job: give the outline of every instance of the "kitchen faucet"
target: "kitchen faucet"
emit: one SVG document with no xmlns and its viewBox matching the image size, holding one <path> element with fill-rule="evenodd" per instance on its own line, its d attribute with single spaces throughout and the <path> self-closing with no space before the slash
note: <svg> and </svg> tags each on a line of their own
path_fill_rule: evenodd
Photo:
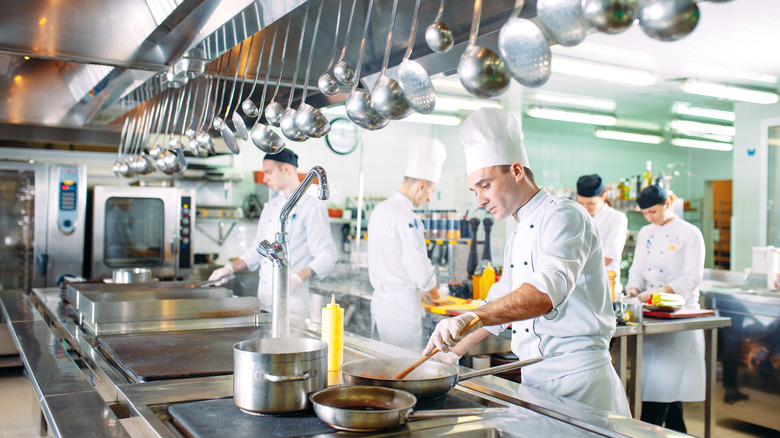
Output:
<svg viewBox="0 0 780 438">
<path fill-rule="evenodd" d="M 318 199 L 327 200 L 329 196 L 329 191 L 326 172 L 321 166 L 315 166 L 307 174 L 301 183 L 293 192 L 281 210 L 279 230 L 276 234 L 274 242 L 270 243 L 266 240 L 260 243 L 256 249 L 261 256 L 269 258 L 272 262 L 273 266 L 272 295 L 272 321 L 271 336 L 275 338 L 288 337 L 290 324 L 289 317 L 290 278 L 289 265 L 289 252 L 288 248 L 289 236 L 287 232 L 287 222 L 289 214 L 312 183 L 318 178 L 319 182 Z"/>
</svg>

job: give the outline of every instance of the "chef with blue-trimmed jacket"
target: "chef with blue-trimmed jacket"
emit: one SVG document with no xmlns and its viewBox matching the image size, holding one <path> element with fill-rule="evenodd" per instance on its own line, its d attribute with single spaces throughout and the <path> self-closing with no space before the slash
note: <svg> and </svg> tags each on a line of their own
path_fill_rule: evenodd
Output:
<svg viewBox="0 0 780 438">
<path fill-rule="evenodd" d="M 461 129 L 461 138 L 465 151 L 469 189 L 473 191 L 478 205 L 484 208 L 498 220 L 510 217 L 516 224 L 506 243 L 502 278 L 490 288 L 485 304 L 474 311 L 441 321 L 434 331 L 424 352 L 428 353 L 435 347 L 443 351 L 433 358 L 448 361 L 455 360 L 490 334 L 497 334 L 511 326 L 512 334 L 511 349 L 522 360 L 546 355 L 547 360 L 522 368 L 522 384 L 625 416 L 630 416 L 626 395 L 612 365 L 608 347 L 616 322 L 606 284 L 606 273 L 599 235 L 588 213 L 574 201 L 552 195 L 537 186 L 530 168 L 519 123 L 508 111 L 497 109 L 481 109 L 464 120 Z M 463 338 L 460 332 L 478 316 L 480 321 Z"/>
<path fill-rule="evenodd" d="M 421 300 L 436 301 L 440 298 L 434 269 L 427 253 L 422 223 L 412 210 L 428 201 L 437 188 L 446 154 L 446 149 L 441 141 L 431 138 L 417 137 L 412 139 L 403 181 L 399 190 L 375 207 L 370 217 L 368 231 L 369 279 L 374 290 L 371 305 L 372 320 L 381 341 L 416 351 L 423 347 L 422 326 L 423 309 Z"/>
</svg>

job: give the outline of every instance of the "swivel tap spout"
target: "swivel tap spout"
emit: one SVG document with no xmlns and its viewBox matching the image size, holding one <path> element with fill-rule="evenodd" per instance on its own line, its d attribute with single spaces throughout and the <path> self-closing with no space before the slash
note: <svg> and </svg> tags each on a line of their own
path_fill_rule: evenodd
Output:
<svg viewBox="0 0 780 438">
<path fill-rule="evenodd" d="M 269 258 L 273 264 L 272 295 L 272 319 L 271 336 L 277 338 L 289 336 L 289 322 L 290 272 L 289 253 L 288 246 L 289 236 L 287 232 L 287 221 L 292 210 L 315 179 L 319 178 L 319 199 L 324 200 L 328 199 L 329 193 L 326 171 L 321 167 L 316 165 L 307 174 L 301 183 L 293 192 L 281 210 L 279 232 L 276 233 L 273 244 L 266 241 L 260 243 L 257 250 L 261 256 Z"/>
</svg>

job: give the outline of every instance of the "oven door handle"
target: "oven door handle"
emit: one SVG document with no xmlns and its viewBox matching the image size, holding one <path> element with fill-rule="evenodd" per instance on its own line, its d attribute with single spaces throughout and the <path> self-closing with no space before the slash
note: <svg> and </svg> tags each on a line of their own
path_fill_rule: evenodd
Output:
<svg viewBox="0 0 780 438">
<path fill-rule="evenodd" d="M 180 253 L 179 249 L 180 241 L 180 236 L 176 234 L 171 234 L 171 252 L 174 257 L 174 276 L 177 280 L 180 275 L 180 271 L 179 267 L 180 261 Z"/>
<path fill-rule="evenodd" d="M 46 277 L 48 260 L 48 254 L 43 253 L 45 254 L 39 254 L 37 257 L 38 266 L 39 272 L 41 277 Z"/>
</svg>

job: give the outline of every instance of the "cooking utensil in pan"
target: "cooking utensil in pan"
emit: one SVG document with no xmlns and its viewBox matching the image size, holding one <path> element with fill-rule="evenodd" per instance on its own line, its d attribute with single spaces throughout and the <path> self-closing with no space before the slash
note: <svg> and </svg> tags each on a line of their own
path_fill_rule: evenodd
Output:
<svg viewBox="0 0 780 438">
<path fill-rule="evenodd" d="M 418 360 L 393 378 L 398 380 L 403 379 L 415 369 L 421 365 L 421 364 L 429 359 L 439 351 L 439 349 L 435 347 L 432 351 Z M 478 323 L 480 319 L 477 315 L 477 317 L 470 321 L 459 333 L 461 336 L 477 323 Z"/>
<path fill-rule="evenodd" d="M 459 374 L 460 366 L 433 361 L 424 363 L 403 380 L 390 379 L 384 376 L 394 376 L 401 369 L 408 367 L 415 360 L 410 358 L 374 358 L 358 360 L 346 363 L 341 366 L 342 376 L 344 383 L 350 385 L 362 385 L 391 388 L 406 391 L 411 393 L 420 400 L 425 400 L 437 398 L 447 393 L 460 381 L 472 378 L 508 371 L 539 362 L 545 359 L 557 356 L 558 354 L 539 357 L 467 373 Z"/>
<path fill-rule="evenodd" d="M 337 386 L 324 389 L 309 396 L 316 414 L 320 419 L 334 428 L 341 430 L 356 432 L 367 432 L 397 428 L 411 420 L 459 416 L 478 415 L 507 412 L 508 408 L 488 408 L 450 409 L 415 412 L 413 409 L 417 401 L 414 395 L 404 391 L 390 388 L 379 388 L 372 386 Z"/>
<path fill-rule="evenodd" d="M 187 286 L 185 287 L 188 288 L 199 288 L 210 287 L 216 285 L 221 282 L 222 282 L 223 278 L 219 278 L 219 279 L 209 281 L 205 281 Z M 233 274 L 225 278 L 229 281 L 235 278 L 235 274 Z"/>
</svg>

